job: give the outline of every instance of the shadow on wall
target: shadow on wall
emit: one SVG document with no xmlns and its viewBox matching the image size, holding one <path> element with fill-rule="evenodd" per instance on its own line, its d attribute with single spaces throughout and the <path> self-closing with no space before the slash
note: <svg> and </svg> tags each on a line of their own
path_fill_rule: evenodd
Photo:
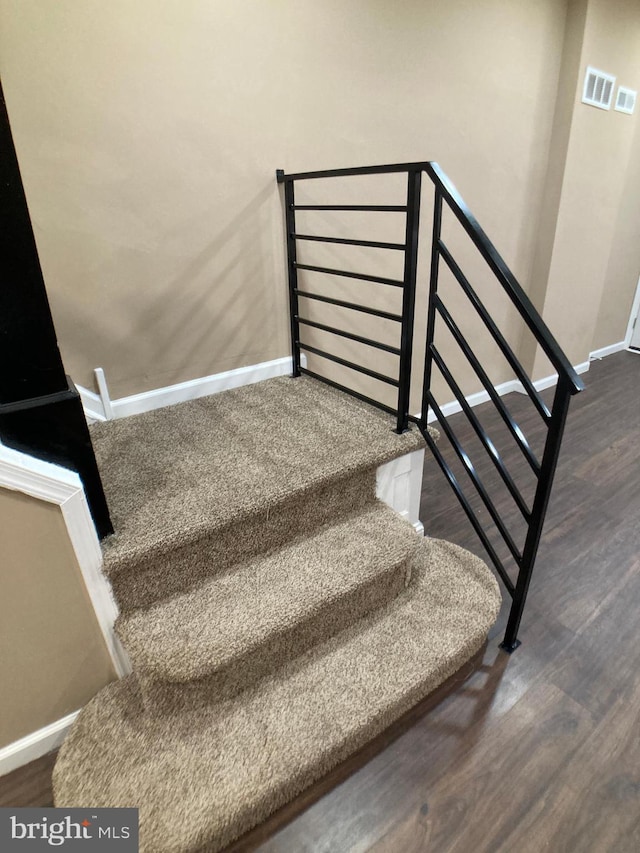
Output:
<svg viewBox="0 0 640 853">
<path fill-rule="evenodd" d="M 288 344 L 282 212 L 274 179 L 246 204 L 199 252 L 189 250 L 206 230 L 206 214 L 176 222 L 176 227 L 165 235 L 161 246 L 150 248 L 119 246 L 111 254 L 109 277 L 113 280 L 100 290 L 88 292 L 89 299 L 61 288 L 51 295 L 67 368 L 78 382 L 92 386 L 91 370 L 98 365 L 104 367 L 113 397 L 136 393 L 286 354 Z M 128 270 L 128 280 L 121 285 L 116 279 L 118 269 Z M 210 205 L 211 223 L 220 218 L 218 206 Z"/>
</svg>

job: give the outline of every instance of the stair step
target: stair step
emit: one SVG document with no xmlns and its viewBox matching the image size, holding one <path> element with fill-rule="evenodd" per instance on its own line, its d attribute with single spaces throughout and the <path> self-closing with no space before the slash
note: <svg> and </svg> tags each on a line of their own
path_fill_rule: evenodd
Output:
<svg viewBox="0 0 640 853">
<path fill-rule="evenodd" d="M 186 540 L 180 547 L 167 545 L 167 551 L 157 555 L 154 548 L 126 566 L 126 570 L 108 574 L 122 612 L 126 613 L 150 607 L 171 597 L 196 589 L 214 575 L 221 574 L 244 561 L 253 560 L 265 553 L 284 547 L 294 536 L 313 535 L 314 531 L 371 503 L 375 492 L 375 469 L 356 473 L 349 480 L 323 483 L 313 489 L 291 494 L 276 506 L 237 520 L 222 527 L 203 530 L 195 540 Z M 108 566 L 108 552 L 104 558 Z"/>
<path fill-rule="evenodd" d="M 384 609 L 373 611 L 341 633 L 280 668 L 234 698 L 175 715 L 155 716 L 144 713 L 137 681 L 133 675 L 106 688 L 84 708 L 61 749 L 54 773 L 54 790 L 56 806 L 140 806 L 142 852 L 221 850 L 371 739 L 461 667 L 481 646 L 499 611 L 500 594 L 494 577 L 482 561 L 452 544 L 434 540 L 422 540 L 412 561 L 412 582 Z"/>
<path fill-rule="evenodd" d="M 119 618 L 117 629 L 134 667 L 149 682 L 186 682 L 214 674 L 218 677 L 206 686 L 215 695 L 232 693 L 316 644 L 332 636 L 367 613 L 395 598 L 408 584 L 408 562 L 421 541 L 411 525 L 384 504 L 375 502 L 339 522 L 322 528 L 312 536 L 299 538 L 279 551 L 266 554 L 227 573 L 214 576 L 190 592 L 172 598 L 151 608 Z M 175 699 L 189 704 L 193 702 L 178 684 Z M 157 710 L 161 703 L 157 689 L 150 704 Z"/>
<path fill-rule="evenodd" d="M 215 542 L 218 533 L 233 536 L 237 530 L 245 533 L 247 557 L 255 556 L 269 527 L 262 522 L 283 506 L 304 505 L 318 494 L 337 496 L 365 471 L 371 477 L 378 466 L 425 445 L 417 429 L 397 436 L 392 417 L 312 379 L 282 377 L 139 415 L 92 425 L 92 437 L 116 532 L 103 543 L 105 572 L 110 578 L 122 610 L 148 606 L 163 597 L 181 592 L 203 579 L 205 568 L 197 561 L 179 578 L 170 566 L 177 551 L 184 566 L 202 538 Z M 216 557 L 216 571 L 224 568 L 225 548 Z M 316 523 L 326 523 L 330 507 L 320 504 L 326 515 Z M 284 544 L 274 540 L 272 548 Z"/>
</svg>

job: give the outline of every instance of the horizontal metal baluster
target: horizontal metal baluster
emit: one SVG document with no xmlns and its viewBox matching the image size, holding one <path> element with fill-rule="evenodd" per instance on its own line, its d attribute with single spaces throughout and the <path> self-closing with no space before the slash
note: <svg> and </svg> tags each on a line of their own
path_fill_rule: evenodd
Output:
<svg viewBox="0 0 640 853">
<path fill-rule="evenodd" d="M 406 205 L 311 205 L 294 205 L 293 210 L 311 210 L 334 211 L 366 211 L 389 212 L 406 212 Z"/>
<path fill-rule="evenodd" d="M 521 429 L 511 416 L 507 408 L 501 400 L 494 387 L 466 339 L 462 334 L 440 297 L 437 294 L 434 298 L 437 310 L 449 329 L 473 368 L 506 425 L 533 471 L 538 477 L 540 472 L 540 465 Z"/>
<path fill-rule="evenodd" d="M 530 521 L 530 511 L 520 492 L 514 482 L 501 457 L 499 452 L 477 418 L 471 407 L 466 400 L 459 386 L 448 369 L 436 347 L 432 343 L 431 350 L 434 360 L 447 383 L 453 392 L 458 402 L 499 473 L 525 520 Z"/>
<path fill-rule="evenodd" d="M 404 284 L 403 280 L 398 280 L 377 276 L 357 273 L 301 263 L 294 264 L 298 270 L 314 271 L 327 274 L 356 279 L 368 281 L 402 288 Z"/>
<path fill-rule="evenodd" d="M 506 340 L 489 314 L 486 308 L 443 242 L 439 240 L 438 247 L 441 254 L 456 279 L 478 313 L 503 354 L 515 373 L 531 400 L 542 417 L 548 422 L 551 416 L 550 411 L 538 393 L 526 372 Z"/>
<path fill-rule="evenodd" d="M 300 341 L 300 348 L 307 351 L 369 376 L 377 380 L 398 388 L 399 383 L 397 379 L 392 378 L 346 360 Z"/>
<path fill-rule="evenodd" d="M 449 467 L 433 438 L 432 438 L 423 422 L 419 422 L 419 427 L 425 439 L 437 462 L 450 484 L 475 531 L 490 557 L 509 594 L 513 597 L 515 588 L 502 562 L 498 556 L 493 546 L 477 518 L 473 509 L 469 503 L 455 475 Z"/>
<path fill-rule="evenodd" d="M 371 405 L 391 415 L 396 416 L 396 410 L 390 407 L 332 380 L 322 376 L 306 368 L 301 367 L 301 373 L 309 376 L 325 384 Z"/>
<path fill-rule="evenodd" d="M 448 423 L 430 391 L 428 395 L 429 404 L 435 413 L 442 428 L 450 442 L 456 454 L 462 463 L 502 537 L 518 566 L 521 564 L 522 556 L 514 542 L 501 517 L 489 496 L 485 486 L 476 471 L 472 461 L 460 443 L 457 437 Z"/>
<path fill-rule="evenodd" d="M 342 238 L 296 234 L 292 234 L 291 237 L 296 240 L 320 242 L 337 244 L 352 245 L 364 247 L 377 248 L 404 251 L 405 245 L 401 243 L 382 242 L 365 240 Z"/>
<path fill-rule="evenodd" d="M 334 305 L 346 308 L 397 322 L 402 322 L 402 316 L 383 311 L 354 303 L 296 289 L 295 291 L 296 295 Z"/>
<path fill-rule="evenodd" d="M 360 336 L 356 334 L 344 331 L 321 323 L 298 317 L 298 323 L 305 325 L 361 343 L 396 355 L 400 355 L 400 348 L 392 346 Z"/>
</svg>

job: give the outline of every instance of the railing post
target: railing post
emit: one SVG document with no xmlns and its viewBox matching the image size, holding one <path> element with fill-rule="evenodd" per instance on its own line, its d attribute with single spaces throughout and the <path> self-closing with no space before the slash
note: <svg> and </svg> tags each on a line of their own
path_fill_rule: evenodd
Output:
<svg viewBox="0 0 640 853">
<path fill-rule="evenodd" d="M 539 545 L 554 478 L 571 396 L 571 387 L 567 378 L 560 375 L 556 390 L 542 460 L 538 484 L 535 495 L 528 530 L 522 555 L 522 563 L 517 580 L 505 635 L 500 647 L 510 654 L 521 644 L 517 637 Z"/>
<path fill-rule="evenodd" d="M 436 186 L 435 188 L 430 270 L 430 277 L 427 318 L 425 361 L 422 395 L 422 403 L 421 420 L 426 428 L 428 413 L 428 407 L 429 393 L 431 389 L 432 355 L 431 347 L 434 341 L 436 314 L 436 298 L 438 284 L 439 266 L 439 243 L 441 234 L 442 212 L 442 195 Z"/>
<path fill-rule="evenodd" d="M 419 224 L 422 169 L 408 171 L 405 249 L 405 258 L 403 280 L 402 324 L 397 417 L 397 432 L 402 433 L 408 428 L 413 338 L 419 233 Z"/>
<path fill-rule="evenodd" d="M 291 343 L 292 355 L 292 377 L 300 377 L 300 342 L 298 318 L 299 314 L 297 290 L 297 253 L 295 236 L 295 197 L 293 180 L 285 180 L 283 170 L 277 170 L 277 182 L 284 182 L 285 212 L 287 239 L 287 259 L 288 275 Z"/>
</svg>

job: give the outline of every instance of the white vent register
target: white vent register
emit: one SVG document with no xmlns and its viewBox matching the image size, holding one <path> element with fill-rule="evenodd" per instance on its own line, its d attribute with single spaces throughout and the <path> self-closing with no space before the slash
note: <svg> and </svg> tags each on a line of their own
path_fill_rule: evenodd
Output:
<svg viewBox="0 0 640 853">
<path fill-rule="evenodd" d="M 588 66 L 585 77 L 582 102 L 602 109 L 609 110 L 611 105 L 612 98 L 616 77 L 599 70 Z"/>
<path fill-rule="evenodd" d="M 615 107 L 613 108 L 617 111 L 629 114 L 633 114 L 637 96 L 637 92 L 628 88 L 620 86 L 618 90 Z"/>
</svg>

